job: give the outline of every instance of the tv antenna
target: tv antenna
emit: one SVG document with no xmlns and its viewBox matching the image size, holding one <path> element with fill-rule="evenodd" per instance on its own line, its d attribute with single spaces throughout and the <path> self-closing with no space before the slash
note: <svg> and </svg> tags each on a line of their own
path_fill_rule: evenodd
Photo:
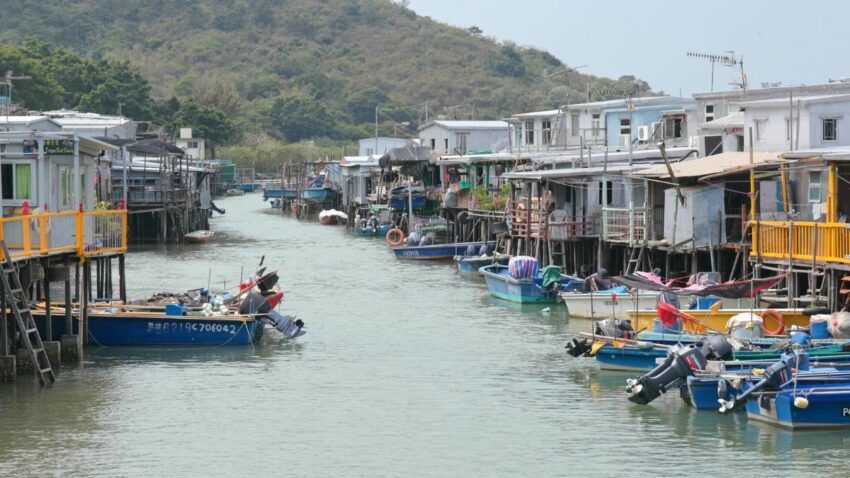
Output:
<svg viewBox="0 0 850 478">
<path fill-rule="evenodd" d="M 5 74 L 4 78 L 7 89 L 7 112 L 6 116 L 8 116 L 12 106 L 12 96 L 13 80 L 29 80 L 33 78 L 28 75 L 19 76 L 15 76 L 13 70 L 8 70 Z"/>
<path fill-rule="evenodd" d="M 687 56 L 690 57 L 707 60 L 711 62 L 711 91 L 714 92 L 714 76 L 715 64 L 719 64 L 722 66 L 733 67 L 740 66 L 741 82 L 736 84 L 744 90 L 747 90 L 747 81 L 744 69 L 743 58 L 736 56 L 734 51 L 727 51 L 722 54 L 717 54 L 694 52 L 687 52 Z"/>
</svg>

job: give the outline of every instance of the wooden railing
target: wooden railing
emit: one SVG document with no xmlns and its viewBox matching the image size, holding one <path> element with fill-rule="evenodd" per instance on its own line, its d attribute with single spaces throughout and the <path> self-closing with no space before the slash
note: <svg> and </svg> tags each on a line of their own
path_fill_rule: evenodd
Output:
<svg viewBox="0 0 850 478">
<path fill-rule="evenodd" d="M 759 255 L 766 258 L 788 260 L 813 261 L 824 263 L 831 262 L 835 263 L 850 264 L 850 224 L 838 223 L 771 221 L 758 221 L 750 225 L 753 229 L 754 245 L 751 256 Z"/>
<path fill-rule="evenodd" d="M 127 210 L 99 210 L 88 212 L 69 211 L 16 216 L 0 218 L 0 240 L 4 240 L 13 259 L 24 259 L 32 257 L 74 252 L 81 258 L 110 253 L 127 251 Z"/>
</svg>

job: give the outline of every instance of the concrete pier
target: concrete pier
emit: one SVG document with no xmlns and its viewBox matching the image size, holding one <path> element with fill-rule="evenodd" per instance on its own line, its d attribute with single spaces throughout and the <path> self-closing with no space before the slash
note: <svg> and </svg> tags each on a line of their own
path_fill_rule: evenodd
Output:
<svg viewBox="0 0 850 478">
<path fill-rule="evenodd" d="M 50 363 L 54 370 L 58 370 L 61 365 L 61 341 L 44 341 L 43 344 Z"/>
<path fill-rule="evenodd" d="M 82 355 L 82 346 L 78 335 L 63 335 L 61 338 L 61 359 L 66 363 L 71 363 L 80 362 Z"/>
<path fill-rule="evenodd" d="M 16 374 L 16 357 L 12 355 L 6 356 L 0 356 L 0 382 L 10 382 L 15 380 Z"/>
<path fill-rule="evenodd" d="M 26 349 L 18 349 L 16 352 L 16 370 L 19 375 L 28 374 L 32 374 L 34 371 L 34 365 Z"/>
</svg>

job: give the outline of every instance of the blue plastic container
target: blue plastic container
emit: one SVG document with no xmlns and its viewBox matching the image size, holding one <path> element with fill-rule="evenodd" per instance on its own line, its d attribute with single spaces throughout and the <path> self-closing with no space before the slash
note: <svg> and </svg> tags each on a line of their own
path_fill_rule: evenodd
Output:
<svg viewBox="0 0 850 478">
<path fill-rule="evenodd" d="M 185 309 L 182 305 L 178 304 L 168 304 L 165 308 L 166 315 L 171 316 L 181 316 L 185 315 Z"/>
<path fill-rule="evenodd" d="M 822 321 L 818 321 L 812 320 L 810 323 L 810 331 L 812 338 L 817 339 L 825 339 L 832 338 L 828 330 L 828 321 L 824 320 Z"/>
<path fill-rule="evenodd" d="M 708 310 L 711 306 L 720 301 L 720 297 L 710 296 L 697 296 L 689 305 L 689 310 Z"/>
</svg>

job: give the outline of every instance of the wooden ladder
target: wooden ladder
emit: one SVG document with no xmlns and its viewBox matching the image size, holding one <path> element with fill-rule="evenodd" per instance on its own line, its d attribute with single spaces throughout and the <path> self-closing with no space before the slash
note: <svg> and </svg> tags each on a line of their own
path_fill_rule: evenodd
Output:
<svg viewBox="0 0 850 478">
<path fill-rule="evenodd" d="M 642 243 L 639 247 L 632 247 L 630 252 L 630 256 L 627 264 L 625 274 L 631 274 L 638 271 L 641 267 L 643 263 L 644 259 L 644 255 L 646 248 L 646 243 Z"/>
<path fill-rule="evenodd" d="M 845 296 L 844 307 L 850 307 L 850 275 L 845 275 L 840 280 L 841 284 L 839 292 L 839 296 Z"/>
<path fill-rule="evenodd" d="M 0 265 L 0 275 L 4 292 L 8 306 L 14 316 L 18 329 L 21 333 L 21 342 L 25 348 L 32 362 L 35 373 L 42 385 L 55 382 L 56 378 L 48 357 L 31 311 L 28 298 L 22 287 L 18 271 L 13 262 L 8 251 L 5 241 L 0 241 L 0 245 L 2 245 L 3 261 Z"/>
</svg>

